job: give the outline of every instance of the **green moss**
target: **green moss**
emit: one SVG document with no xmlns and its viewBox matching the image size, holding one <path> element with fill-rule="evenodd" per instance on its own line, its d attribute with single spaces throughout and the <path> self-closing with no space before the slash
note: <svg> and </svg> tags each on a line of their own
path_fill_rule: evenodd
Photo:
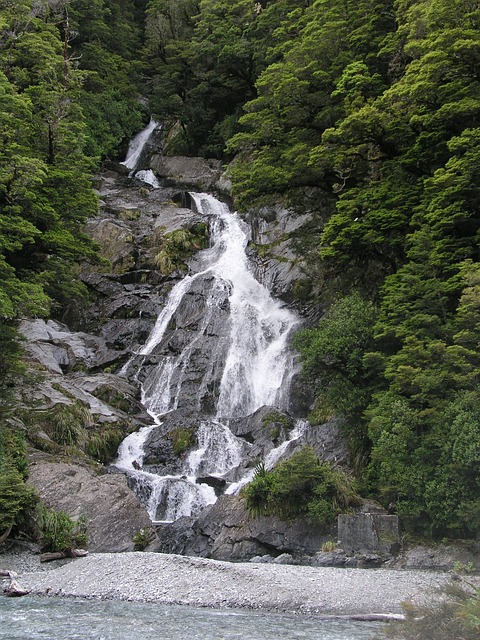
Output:
<svg viewBox="0 0 480 640">
<path fill-rule="evenodd" d="M 186 269 L 185 260 L 198 251 L 208 246 L 208 226 L 204 223 L 199 223 L 188 229 L 178 229 L 164 235 L 161 239 L 161 245 L 154 259 L 155 266 L 159 269 L 162 274 L 167 275 L 176 270 L 182 270 Z"/>
<path fill-rule="evenodd" d="M 184 453 L 189 449 L 195 445 L 196 441 L 195 429 L 193 428 L 180 427 L 169 433 L 169 438 L 171 439 L 173 450 L 176 455 L 180 455 Z"/>
<path fill-rule="evenodd" d="M 265 415 L 262 419 L 262 425 L 266 426 L 275 424 L 276 425 L 289 429 L 293 428 L 293 420 L 288 416 L 284 414 L 274 410 Z"/>
</svg>

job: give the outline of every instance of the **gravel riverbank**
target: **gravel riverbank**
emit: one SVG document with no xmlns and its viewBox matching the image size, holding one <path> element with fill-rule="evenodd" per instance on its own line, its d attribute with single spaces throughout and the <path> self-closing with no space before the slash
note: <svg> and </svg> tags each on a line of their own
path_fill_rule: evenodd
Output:
<svg viewBox="0 0 480 640">
<path fill-rule="evenodd" d="M 445 573 L 380 569 L 347 569 L 247 563 L 229 563 L 205 559 L 155 553 L 132 552 L 119 554 L 93 554 L 47 570 L 24 564 L 26 572 L 21 572 L 18 581 L 33 594 L 55 596 L 128 600 L 222 608 L 245 608 L 331 615 L 342 615 L 384 613 L 400 613 L 402 601 L 420 602 L 431 595 L 452 578 Z M 0 556 L 0 568 L 16 568 L 5 566 L 9 558 Z"/>
</svg>

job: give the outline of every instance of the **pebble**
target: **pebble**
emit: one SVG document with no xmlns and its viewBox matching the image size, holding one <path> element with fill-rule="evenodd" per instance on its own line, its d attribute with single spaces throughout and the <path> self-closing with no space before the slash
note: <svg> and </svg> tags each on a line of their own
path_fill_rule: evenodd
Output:
<svg viewBox="0 0 480 640">
<path fill-rule="evenodd" d="M 93 554 L 61 565 L 50 563 L 48 569 L 35 558 L 20 558 L 10 554 L 0 555 L 0 567 L 20 572 L 19 583 L 33 594 L 152 602 L 222 608 L 243 608 L 304 613 L 316 613 L 320 615 L 397 614 L 402 612 L 402 601 L 420 602 L 431 597 L 439 597 L 436 591 L 451 580 L 449 573 L 386 569 L 365 569 L 297 566 L 284 564 L 246 563 L 232 563 L 166 554 L 142 552 Z"/>
</svg>

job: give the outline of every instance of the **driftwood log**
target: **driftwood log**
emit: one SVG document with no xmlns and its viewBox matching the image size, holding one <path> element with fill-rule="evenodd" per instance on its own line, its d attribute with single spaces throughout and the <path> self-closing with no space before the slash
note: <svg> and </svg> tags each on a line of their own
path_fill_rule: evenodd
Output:
<svg viewBox="0 0 480 640">
<path fill-rule="evenodd" d="M 18 576 L 16 572 L 8 570 L 0 570 L 0 576 L 10 577 L 10 583 L 4 590 L 5 595 L 9 597 L 20 597 L 28 594 L 31 591 L 21 587 L 17 580 Z"/>
<path fill-rule="evenodd" d="M 88 551 L 81 549 L 70 549 L 70 550 L 54 552 L 49 552 L 41 554 L 40 559 L 41 563 L 48 562 L 61 559 L 69 558 L 73 558 L 84 557 L 88 555 Z"/>
<path fill-rule="evenodd" d="M 371 614 L 355 614 L 333 615 L 319 615 L 316 617 L 323 620 L 325 619 L 330 620 L 338 620 L 361 621 L 370 622 L 381 621 L 385 622 L 396 621 L 402 621 L 406 620 L 406 616 L 404 614 L 384 613 L 385 614 L 377 613 Z"/>
</svg>

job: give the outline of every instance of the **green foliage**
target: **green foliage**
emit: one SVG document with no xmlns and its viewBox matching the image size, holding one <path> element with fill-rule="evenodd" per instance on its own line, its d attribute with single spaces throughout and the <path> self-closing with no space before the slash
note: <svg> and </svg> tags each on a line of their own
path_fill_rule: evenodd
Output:
<svg viewBox="0 0 480 640">
<path fill-rule="evenodd" d="M 155 256 L 154 261 L 156 266 L 164 275 L 168 275 L 177 269 L 185 269 L 184 260 L 196 252 L 208 246 L 208 229 L 207 225 L 203 223 L 195 224 L 191 229 L 179 229 L 165 234 L 161 240 L 161 246 L 160 250 Z"/>
<path fill-rule="evenodd" d="M 261 464 L 256 468 L 254 478 L 242 492 L 248 509 L 253 515 L 277 515 L 285 519 L 289 519 L 302 516 L 324 528 L 332 524 L 337 514 L 357 501 L 350 481 L 345 474 L 332 468 L 328 463 L 320 462 L 311 447 L 305 446 L 289 459 L 279 464 L 270 472 Z"/>
<path fill-rule="evenodd" d="M 480 46 L 477 4 L 462 0 L 422 2 L 335 2 L 319 0 L 294 6 L 277 23 L 255 84 L 256 95 L 245 105 L 239 131 L 228 141 L 227 150 L 237 155 L 230 171 L 238 204 L 243 207 L 304 194 L 303 205 L 318 210 L 318 228 L 310 229 L 307 275 L 312 278 L 312 293 L 327 310 L 318 326 L 300 332 L 295 341 L 303 362 L 305 375 L 317 391 L 317 399 L 311 416 L 317 423 L 337 415 L 346 429 L 360 474 L 367 467 L 365 478 L 373 495 L 396 509 L 410 530 L 436 536 L 474 536 L 479 522 L 477 397 L 478 393 L 479 302 L 478 283 L 479 86 L 478 65 Z M 275 1 L 260 13 L 262 20 L 273 19 Z M 306 194 L 322 194 L 318 204 Z"/>
<path fill-rule="evenodd" d="M 374 358 L 366 359 L 365 354 L 373 346 L 373 327 L 377 312 L 376 306 L 358 294 L 354 293 L 341 299 L 332 306 L 316 327 L 300 331 L 294 338 L 294 344 L 300 352 L 304 373 L 315 386 L 317 391 L 315 414 L 316 421 L 324 422 L 334 415 L 343 417 L 350 437 L 352 446 L 358 453 L 364 445 L 365 437 L 365 427 L 363 419 L 363 412 L 368 405 L 378 376 L 378 364 Z"/>
<path fill-rule="evenodd" d="M 154 530 L 151 528 L 141 528 L 133 537 L 134 547 L 135 551 L 143 551 L 147 547 L 154 537 Z"/>
<path fill-rule="evenodd" d="M 266 63 L 266 58 L 277 28 L 288 21 L 289 11 L 307 6 L 306 0 L 284 0 L 268 4 L 263 11 L 257 12 L 252 0 L 176 0 L 151 0 L 147 13 L 147 53 L 154 82 L 151 102 L 153 110 L 162 121 L 174 123 L 174 139 L 169 139 L 167 148 L 176 153 L 191 153 L 222 158 L 227 140 L 238 131 L 238 122 L 243 102 L 255 96 L 255 81 Z"/>
<path fill-rule="evenodd" d="M 90 433 L 85 448 L 85 453 L 93 459 L 103 464 L 108 464 L 115 458 L 120 444 L 126 436 L 125 430 L 120 428 L 111 428 L 97 432 Z"/>
<path fill-rule="evenodd" d="M 169 437 L 172 443 L 173 449 L 175 455 L 180 455 L 184 453 L 195 445 L 196 441 L 196 433 L 194 428 L 178 427 L 173 431 L 169 433 Z"/>
<path fill-rule="evenodd" d="M 406 620 L 399 623 L 393 623 L 381 631 L 377 638 L 392 638 L 400 640 L 407 640 L 414 638 L 421 640 L 428 640 L 433 637 L 437 640 L 472 640 L 477 639 L 480 632 L 480 592 L 473 589 L 468 585 L 463 588 L 459 586 L 449 585 L 435 602 L 424 605 L 415 606 L 411 604 L 404 604 Z"/>
<path fill-rule="evenodd" d="M 78 403 L 73 403 L 69 405 L 63 404 L 57 404 L 43 416 L 42 422 L 47 433 L 53 441 L 60 445 L 69 446 L 76 445 L 87 437 L 86 428 L 92 422 L 92 418 L 88 409 L 84 406 Z"/>
<path fill-rule="evenodd" d="M 26 447 L 23 433 L 0 423 L 0 537 L 9 533 L 11 529 L 23 527 L 36 502 L 36 498 L 33 488 L 25 483 L 27 472 Z"/>
<path fill-rule="evenodd" d="M 82 548 L 86 547 L 88 540 L 86 529 L 86 521 L 83 516 L 75 520 L 68 514 L 62 511 L 55 511 L 48 508 L 41 504 L 37 509 L 37 516 L 36 520 L 37 528 L 37 534 L 41 541 L 44 548 L 50 551 L 68 551 L 72 549 L 80 547 Z"/>
<path fill-rule="evenodd" d="M 0 473 L 0 535 L 7 534 L 16 525 L 18 526 L 22 524 L 27 514 L 31 511 L 35 504 L 36 498 L 32 487 L 26 484 L 21 474 L 13 468 L 4 472 Z"/>
</svg>

